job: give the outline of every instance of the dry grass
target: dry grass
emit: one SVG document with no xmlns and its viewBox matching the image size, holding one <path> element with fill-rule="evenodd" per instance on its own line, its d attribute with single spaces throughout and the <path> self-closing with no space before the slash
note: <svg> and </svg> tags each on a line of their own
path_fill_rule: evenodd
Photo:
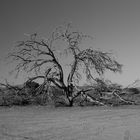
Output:
<svg viewBox="0 0 140 140">
<path fill-rule="evenodd" d="M 68 107 L 62 108 L 46 107 L 40 106 L 30 106 L 26 107 L 13 107 L 9 108 L 1 107 L 0 110 L 0 140 L 140 140 L 140 134 L 139 132 L 140 128 L 140 111 L 139 106 L 131 106 L 115 107 L 111 108 L 107 107 L 83 107 L 85 108 L 80 107 L 66 108 Z"/>
</svg>

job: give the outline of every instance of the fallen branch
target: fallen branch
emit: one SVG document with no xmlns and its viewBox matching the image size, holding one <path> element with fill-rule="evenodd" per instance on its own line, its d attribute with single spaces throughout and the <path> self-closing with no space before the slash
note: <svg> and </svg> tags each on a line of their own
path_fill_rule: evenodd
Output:
<svg viewBox="0 0 140 140">
<path fill-rule="evenodd" d="M 120 92 L 118 90 L 114 90 L 113 92 L 112 90 L 112 94 L 119 98 L 120 100 L 126 103 L 135 104 L 137 104 L 133 101 L 129 101 L 124 99 L 115 92 Z"/>
<path fill-rule="evenodd" d="M 85 91 L 82 91 L 81 94 L 82 98 L 84 98 L 83 102 L 84 101 L 88 101 L 92 103 L 97 103 L 95 104 L 106 106 L 104 103 L 89 95 L 90 94 L 85 94 Z M 89 91 L 88 89 L 87 91 Z M 81 105 L 81 102 L 80 103 Z"/>
</svg>

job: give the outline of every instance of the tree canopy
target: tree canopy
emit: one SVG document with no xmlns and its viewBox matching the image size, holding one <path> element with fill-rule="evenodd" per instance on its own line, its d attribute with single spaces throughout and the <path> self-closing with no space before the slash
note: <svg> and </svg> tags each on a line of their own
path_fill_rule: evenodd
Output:
<svg viewBox="0 0 140 140">
<path fill-rule="evenodd" d="M 74 92 L 75 86 L 76 81 L 80 81 L 80 80 L 83 75 L 80 74 L 79 69 L 82 67 L 85 75 L 88 80 L 95 80 L 94 76 L 92 72 L 94 70 L 99 75 L 103 75 L 106 70 L 109 70 L 115 72 L 121 72 L 122 67 L 123 66 L 119 63 L 113 58 L 111 53 L 101 51 L 92 49 L 85 45 L 85 49 L 81 49 L 80 44 L 81 46 L 81 41 L 85 38 L 90 37 L 80 32 L 75 30 L 73 31 L 71 24 L 66 24 L 68 25 L 63 25 L 56 28 L 52 33 L 49 39 L 40 39 L 37 33 L 29 35 L 27 39 L 22 41 L 19 41 L 14 52 L 9 54 L 9 56 L 13 58 L 13 60 L 18 62 L 15 68 L 16 73 L 20 73 L 22 70 L 28 72 L 26 73 L 32 72 L 35 74 L 34 77 L 31 77 L 30 80 L 34 80 L 40 78 L 44 79 L 44 86 L 47 86 L 52 83 L 56 86 L 64 90 L 66 97 L 71 105 L 73 104 L 73 100 L 80 94 L 81 94 L 81 91 L 77 90 L 76 93 Z M 70 67 L 70 71 L 68 75 L 67 76 L 67 82 L 64 81 L 64 71 L 61 63 L 60 63 L 56 53 L 56 47 L 54 47 L 54 46 L 58 40 L 60 40 L 67 43 L 63 46 L 69 53 L 71 53 L 73 57 L 72 65 L 71 63 Z"/>
</svg>

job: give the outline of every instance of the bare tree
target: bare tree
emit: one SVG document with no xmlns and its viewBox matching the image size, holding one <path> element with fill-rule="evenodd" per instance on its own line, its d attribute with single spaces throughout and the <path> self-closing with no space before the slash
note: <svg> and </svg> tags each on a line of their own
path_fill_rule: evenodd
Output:
<svg viewBox="0 0 140 140">
<path fill-rule="evenodd" d="M 92 48 L 88 48 L 83 50 L 80 48 L 80 44 L 84 37 L 85 38 L 89 36 L 84 35 L 80 32 L 76 31 L 72 31 L 72 28 L 70 24 L 65 25 L 67 26 L 60 26 L 56 28 L 54 32 L 52 32 L 51 36 L 48 40 L 44 39 L 39 39 L 38 35 L 36 33 L 31 35 L 29 35 L 28 39 L 23 41 L 18 42 L 18 44 L 16 47 L 16 51 L 8 55 L 13 58 L 13 60 L 19 62 L 16 66 L 15 70 L 18 73 L 23 70 L 27 72 L 27 73 L 31 72 L 35 72 L 35 77 L 30 78 L 32 79 L 32 80 L 40 78 L 44 78 L 44 86 L 41 86 L 44 88 L 45 85 L 51 85 L 47 83 L 52 83 L 56 86 L 60 88 L 64 91 L 69 103 L 69 106 L 73 106 L 73 102 L 75 98 L 83 92 L 83 90 L 78 90 L 74 93 L 75 85 L 76 81 L 80 81 L 80 80 L 82 76 L 79 71 L 80 67 L 82 67 L 85 75 L 88 80 L 95 80 L 93 76 L 93 70 L 97 72 L 97 74 L 102 75 L 107 70 L 109 70 L 115 72 L 121 72 L 122 65 L 120 64 L 113 58 L 111 53 L 108 53 L 91 49 Z M 66 42 L 67 44 L 66 46 L 62 46 L 67 50 L 67 52 L 72 54 L 73 58 L 73 61 L 70 68 L 70 72 L 67 76 L 67 80 L 65 83 L 64 78 L 64 70 L 56 54 L 56 49 L 54 45 L 58 40 L 61 41 L 59 40 Z"/>
</svg>

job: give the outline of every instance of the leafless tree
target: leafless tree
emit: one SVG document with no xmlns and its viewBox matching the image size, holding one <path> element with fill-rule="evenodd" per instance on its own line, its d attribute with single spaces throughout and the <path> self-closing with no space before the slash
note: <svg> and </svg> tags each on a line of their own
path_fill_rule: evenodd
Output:
<svg viewBox="0 0 140 140">
<path fill-rule="evenodd" d="M 107 70 L 109 70 L 115 72 L 121 72 L 122 65 L 120 64 L 113 58 L 111 53 L 108 53 L 96 50 L 89 48 L 83 50 L 80 48 L 80 44 L 82 40 L 88 36 L 82 34 L 81 32 L 72 30 L 71 24 L 67 24 L 66 26 L 60 26 L 56 28 L 54 32 L 52 32 L 51 36 L 48 40 L 46 39 L 41 39 L 39 38 L 37 33 L 30 35 L 29 36 L 27 40 L 22 41 L 18 42 L 18 44 L 16 47 L 16 51 L 13 52 L 8 55 L 13 58 L 14 62 L 17 61 L 18 63 L 16 66 L 15 70 L 18 73 L 23 70 L 27 72 L 27 73 L 31 72 L 35 72 L 35 77 L 32 77 L 31 80 L 42 78 L 44 79 L 43 87 L 44 89 L 45 85 L 51 85 L 47 83 L 52 83 L 56 86 L 60 88 L 64 91 L 69 103 L 69 106 L 73 106 L 73 102 L 76 97 L 81 94 L 81 90 L 77 90 L 77 92 L 74 92 L 75 86 L 75 82 L 80 80 L 82 76 L 78 70 L 82 67 L 85 75 L 88 80 L 95 80 L 93 76 L 93 70 L 97 72 L 97 74 L 102 75 Z M 64 76 L 64 71 L 62 66 L 60 63 L 58 58 L 56 54 L 56 49 L 53 44 L 59 40 L 64 41 L 68 45 L 64 46 L 63 46 L 68 53 L 70 53 L 73 57 L 73 61 L 70 68 L 70 72 L 67 76 L 67 80 L 65 83 Z"/>
</svg>

